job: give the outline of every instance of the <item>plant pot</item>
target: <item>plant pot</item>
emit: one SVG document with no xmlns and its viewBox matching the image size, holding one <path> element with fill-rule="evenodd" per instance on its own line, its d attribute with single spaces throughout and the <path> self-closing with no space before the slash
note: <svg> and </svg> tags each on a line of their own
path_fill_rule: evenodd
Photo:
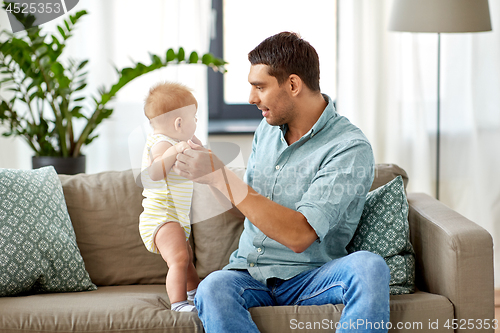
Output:
<svg viewBox="0 0 500 333">
<path fill-rule="evenodd" d="M 33 169 L 41 168 L 42 167 L 52 165 L 55 169 L 58 174 L 65 174 L 72 175 L 80 173 L 85 173 L 85 166 L 86 160 L 84 155 L 81 155 L 75 158 L 71 157 L 38 156 L 32 156 L 32 165 Z"/>
</svg>

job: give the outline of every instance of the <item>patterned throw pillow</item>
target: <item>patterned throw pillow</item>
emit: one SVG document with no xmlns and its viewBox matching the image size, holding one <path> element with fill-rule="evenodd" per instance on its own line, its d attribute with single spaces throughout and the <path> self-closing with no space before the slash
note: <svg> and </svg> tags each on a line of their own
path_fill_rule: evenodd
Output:
<svg viewBox="0 0 500 333">
<path fill-rule="evenodd" d="M 67 210 L 61 184 L 53 167 L 45 167 L 40 169 L 28 170 L 0 169 L 0 296 L 49 292 L 87 291 L 97 289 L 90 279 L 76 243 L 76 237 Z"/>
<path fill-rule="evenodd" d="M 390 269 L 391 276 L 390 289 L 391 294 L 404 294 L 414 292 L 415 288 L 415 262 L 414 251 L 409 239 L 408 208 L 409 208 L 404 189 L 403 179 L 399 176 L 390 182 L 368 193 L 363 212 L 357 229 L 347 249 L 349 253 L 364 250 L 378 254 L 384 258 Z"/>
</svg>

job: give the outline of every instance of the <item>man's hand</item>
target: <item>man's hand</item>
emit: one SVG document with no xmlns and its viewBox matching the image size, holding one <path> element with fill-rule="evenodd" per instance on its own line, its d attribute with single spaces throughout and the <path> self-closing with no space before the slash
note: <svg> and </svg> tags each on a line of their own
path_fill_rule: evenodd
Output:
<svg viewBox="0 0 500 333">
<path fill-rule="evenodd" d="M 190 149 L 183 150 L 183 152 L 177 155 L 177 159 L 173 167 L 174 171 L 181 176 L 199 183 L 213 185 L 217 180 L 217 176 L 221 176 L 213 172 L 213 170 L 218 170 L 224 167 L 223 163 L 207 149 L 189 139 L 188 144 Z M 195 139 L 200 143 L 201 143 L 197 138 Z M 213 169 L 212 170 L 212 164 L 213 162 Z"/>
</svg>

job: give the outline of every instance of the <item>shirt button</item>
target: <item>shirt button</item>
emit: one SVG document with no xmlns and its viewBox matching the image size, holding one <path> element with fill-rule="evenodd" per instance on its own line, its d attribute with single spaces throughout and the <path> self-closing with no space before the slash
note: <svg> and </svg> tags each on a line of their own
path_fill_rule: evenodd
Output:
<svg viewBox="0 0 500 333">
<path fill-rule="evenodd" d="M 280 141 L 285 142 L 285 139 L 283 138 L 280 139 L 282 140 Z"/>
<path fill-rule="evenodd" d="M 314 135 L 314 134 L 313 132 L 311 135 L 311 139 Z"/>
<path fill-rule="evenodd" d="M 262 252 L 262 250 L 263 249 L 259 248 L 258 247 L 257 252 Z"/>
<path fill-rule="evenodd" d="M 275 169 L 276 167 L 276 170 L 279 170 L 280 166 L 278 165 L 276 165 Z"/>
<path fill-rule="evenodd" d="M 255 264 L 254 263 L 250 263 L 249 265 L 250 267 L 254 267 Z"/>
<path fill-rule="evenodd" d="M 270 200 L 270 196 L 265 197 Z"/>
</svg>

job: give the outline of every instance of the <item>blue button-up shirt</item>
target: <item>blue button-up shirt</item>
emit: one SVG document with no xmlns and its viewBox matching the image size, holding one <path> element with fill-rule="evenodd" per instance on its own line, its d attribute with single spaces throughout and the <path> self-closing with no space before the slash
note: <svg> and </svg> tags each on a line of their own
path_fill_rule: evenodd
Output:
<svg viewBox="0 0 500 333">
<path fill-rule="evenodd" d="M 363 133 L 346 118 L 337 114 L 330 98 L 324 95 L 328 105 L 310 131 L 297 141 L 290 145 L 285 141 L 286 126 L 270 126 L 264 118 L 255 132 L 252 148 L 244 181 L 260 194 L 281 205 L 302 213 L 319 238 L 302 253 L 296 253 L 285 246 L 268 237 L 246 218 L 238 249 L 230 256 L 230 263 L 223 269 L 247 269 L 251 276 L 263 283 L 270 278 L 289 279 L 306 270 L 318 267 L 333 259 L 347 255 L 346 247 L 356 230 L 366 198 L 374 177 L 374 159 L 371 146 Z"/>
</svg>

